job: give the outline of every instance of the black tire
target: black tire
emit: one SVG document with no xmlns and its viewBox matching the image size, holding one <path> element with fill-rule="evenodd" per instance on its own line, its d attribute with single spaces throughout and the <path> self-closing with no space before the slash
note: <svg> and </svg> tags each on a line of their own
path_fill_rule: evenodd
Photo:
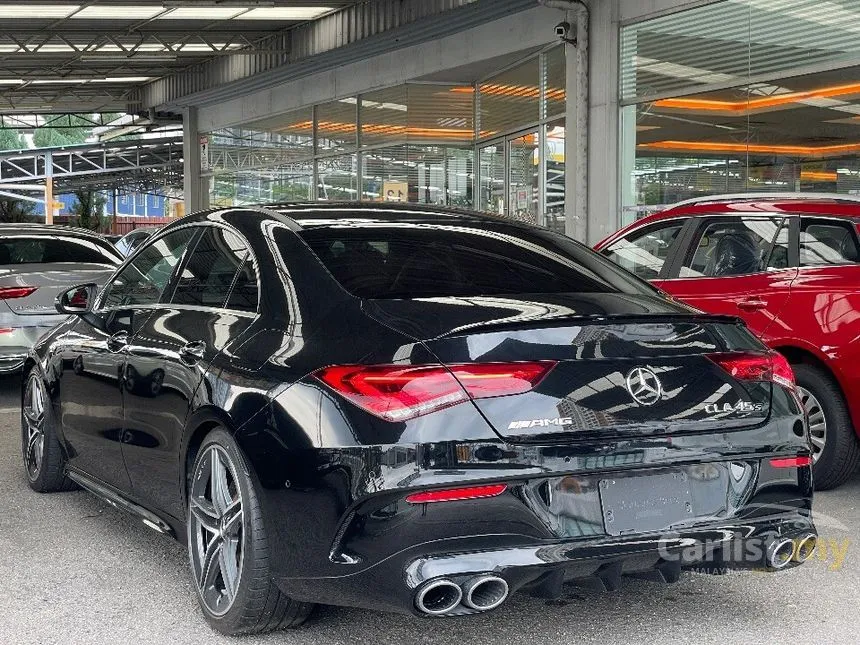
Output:
<svg viewBox="0 0 860 645">
<path fill-rule="evenodd" d="M 300 625 L 308 618 L 315 605 L 290 599 L 273 584 L 269 564 L 269 544 L 262 512 L 256 492 L 258 483 L 232 436 L 222 428 L 216 428 L 208 434 L 201 445 L 191 471 L 189 482 L 187 514 L 188 518 L 188 545 L 192 576 L 201 609 L 210 625 L 218 631 L 227 635 L 256 634 Z M 223 611 L 215 611 L 211 606 L 213 593 L 217 595 L 218 580 L 225 587 L 223 573 L 218 573 L 211 585 L 201 584 L 198 580 L 206 578 L 203 563 L 206 559 L 201 550 L 202 539 L 210 540 L 214 534 L 202 527 L 200 506 L 191 500 L 203 489 L 204 501 L 210 504 L 207 510 L 217 513 L 214 493 L 211 504 L 205 498 L 205 491 L 211 491 L 213 483 L 202 483 L 207 471 L 207 459 L 210 475 L 212 454 L 227 457 L 232 464 L 226 464 L 227 489 L 234 505 L 238 499 L 241 511 L 241 534 L 235 537 L 236 548 L 241 544 L 241 555 L 235 592 Z M 226 535 L 225 513 L 219 526 Z M 214 523 L 214 517 L 204 513 L 206 519 Z M 237 485 L 240 496 L 235 495 Z"/>
<path fill-rule="evenodd" d="M 23 382 L 21 422 L 22 432 L 22 457 L 29 486 L 35 491 L 43 493 L 76 490 L 76 484 L 67 477 L 65 469 L 66 463 L 56 432 L 56 422 L 47 388 L 39 370 L 34 367 L 27 374 Z M 34 410 L 35 402 L 34 396 L 40 397 L 41 405 L 40 413 Z"/>
<path fill-rule="evenodd" d="M 813 466 L 813 477 L 815 490 L 828 490 L 838 487 L 852 477 L 860 464 L 860 446 L 843 396 L 838 386 L 829 373 L 822 369 L 808 364 L 795 364 L 793 366 L 798 386 L 808 391 L 818 400 L 826 422 L 826 440 Z"/>
</svg>

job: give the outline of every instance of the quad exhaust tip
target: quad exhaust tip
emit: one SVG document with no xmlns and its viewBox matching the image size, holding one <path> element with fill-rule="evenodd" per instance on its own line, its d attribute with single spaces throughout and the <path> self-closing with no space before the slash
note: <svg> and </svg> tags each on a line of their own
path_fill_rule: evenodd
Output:
<svg viewBox="0 0 860 645">
<path fill-rule="evenodd" d="M 423 587 L 416 596 L 415 603 L 420 612 L 434 616 L 440 616 L 448 613 L 455 609 L 461 602 L 463 598 L 463 592 L 459 586 L 450 580 L 443 579 L 433 581 Z"/>
<path fill-rule="evenodd" d="M 797 563 L 802 563 L 808 560 L 814 553 L 817 545 L 817 536 L 814 534 L 805 534 L 798 542 L 793 554 L 793 558 Z"/>
<path fill-rule="evenodd" d="M 464 595 L 463 602 L 467 607 L 479 611 L 489 611 L 499 606 L 506 600 L 509 593 L 509 587 L 506 581 L 500 577 L 490 575 L 473 578 L 466 583 L 463 589 Z"/>
<path fill-rule="evenodd" d="M 787 566 L 793 559 L 795 555 L 795 541 L 789 538 L 781 538 L 773 541 L 768 547 L 766 553 L 766 562 L 767 566 L 775 570 L 780 570 Z"/>
</svg>

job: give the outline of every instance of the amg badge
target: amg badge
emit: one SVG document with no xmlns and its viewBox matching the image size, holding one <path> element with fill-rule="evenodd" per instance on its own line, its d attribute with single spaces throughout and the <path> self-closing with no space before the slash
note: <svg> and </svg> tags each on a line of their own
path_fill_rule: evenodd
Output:
<svg viewBox="0 0 860 645">
<path fill-rule="evenodd" d="M 523 429 L 535 427 L 562 426 L 571 425 L 573 422 L 571 417 L 562 417 L 560 418 L 549 418 L 526 420 L 517 420 L 513 421 L 509 424 L 508 429 Z"/>
</svg>

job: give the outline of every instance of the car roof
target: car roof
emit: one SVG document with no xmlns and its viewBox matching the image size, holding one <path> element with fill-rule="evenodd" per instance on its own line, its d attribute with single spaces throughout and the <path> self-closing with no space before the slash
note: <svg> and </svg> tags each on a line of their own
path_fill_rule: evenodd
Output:
<svg viewBox="0 0 860 645">
<path fill-rule="evenodd" d="M 526 228 L 532 225 L 496 215 L 452 207 L 400 202 L 374 202 L 333 201 L 329 202 L 294 202 L 258 205 L 237 206 L 206 211 L 183 217 L 182 221 L 220 220 L 220 214 L 226 211 L 255 210 L 263 209 L 291 220 L 301 229 L 325 227 L 334 224 L 353 223 L 358 226 L 363 225 L 388 223 L 467 224 L 490 225 L 494 223 Z"/>
<path fill-rule="evenodd" d="M 52 225 L 40 223 L 0 223 L 0 234 L 7 234 L 16 233 L 38 235 L 60 235 L 104 239 L 99 234 L 91 230 L 75 227 L 60 225 Z"/>
</svg>

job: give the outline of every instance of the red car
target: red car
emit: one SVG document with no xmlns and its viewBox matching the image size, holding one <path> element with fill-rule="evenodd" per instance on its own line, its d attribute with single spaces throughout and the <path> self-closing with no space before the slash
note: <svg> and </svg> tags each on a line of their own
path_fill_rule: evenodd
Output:
<svg viewBox="0 0 860 645">
<path fill-rule="evenodd" d="M 822 490 L 837 487 L 852 476 L 860 462 L 860 239 L 860 198 L 845 195 L 749 194 L 712 197 L 687 201 L 633 223 L 600 242 L 595 248 L 612 260 L 680 300 L 706 312 L 737 315 L 768 345 L 783 354 L 792 364 L 809 421 L 816 489 Z"/>
</svg>

